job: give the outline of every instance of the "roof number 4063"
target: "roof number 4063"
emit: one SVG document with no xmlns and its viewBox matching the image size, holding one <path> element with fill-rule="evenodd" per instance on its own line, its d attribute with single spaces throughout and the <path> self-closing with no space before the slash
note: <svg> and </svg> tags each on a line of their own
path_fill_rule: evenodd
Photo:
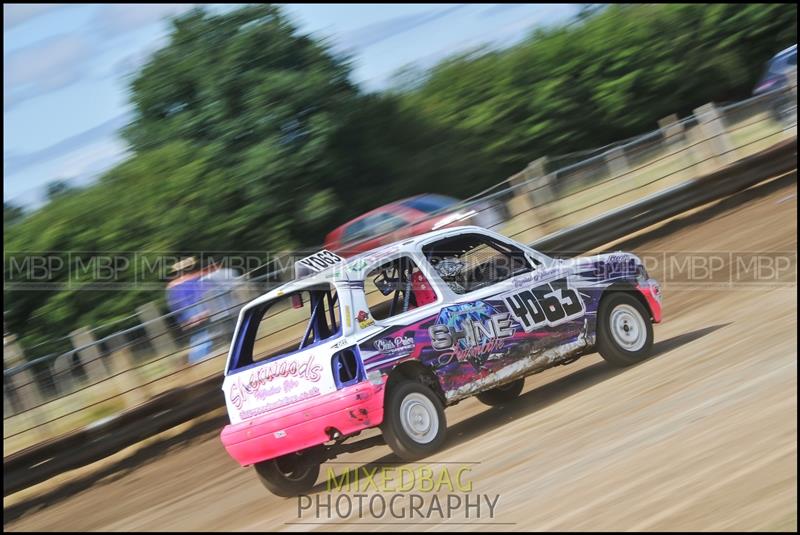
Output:
<svg viewBox="0 0 800 535">
<path fill-rule="evenodd" d="M 321 271 L 342 261 L 343 259 L 334 253 L 326 250 L 323 250 L 307 257 L 299 261 L 301 263 L 305 266 L 314 271 Z"/>
</svg>

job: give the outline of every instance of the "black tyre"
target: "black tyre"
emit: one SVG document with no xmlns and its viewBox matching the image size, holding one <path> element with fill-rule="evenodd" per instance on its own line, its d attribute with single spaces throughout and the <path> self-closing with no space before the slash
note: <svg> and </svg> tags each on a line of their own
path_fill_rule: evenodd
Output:
<svg viewBox="0 0 800 535">
<path fill-rule="evenodd" d="M 649 312 L 636 297 L 627 292 L 615 291 L 602 299 L 598 312 L 597 341 L 597 348 L 602 357 L 609 363 L 615 366 L 622 367 L 631 365 L 641 361 L 649 356 L 653 343 L 653 330 Z"/>
<path fill-rule="evenodd" d="M 517 398 L 523 389 L 525 380 L 523 377 L 514 381 L 477 394 L 477 399 L 481 402 L 489 406 L 500 405 L 511 401 Z"/>
<path fill-rule="evenodd" d="M 425 457 L 435 452 L 443 445 L 446 435 L 446 423 L 443 404 L 437 395 L 428 387 L 420 382 L 405 380 L 392 386 L 384 403 L 384 421 L 381 427 L 385 441 L 397 456 L 406 461 L 414 461 Z"/>
<path fill-rule="evenodd" d="M 320 471 L 320 458 L 318 449 L 313 449 L 290 454 L 274 459 L 255 464 L 254 468 L 262 484 L 272 493 L 282 497 L 292 497 L 307 492 L 313 488 Z"/>
</svg>

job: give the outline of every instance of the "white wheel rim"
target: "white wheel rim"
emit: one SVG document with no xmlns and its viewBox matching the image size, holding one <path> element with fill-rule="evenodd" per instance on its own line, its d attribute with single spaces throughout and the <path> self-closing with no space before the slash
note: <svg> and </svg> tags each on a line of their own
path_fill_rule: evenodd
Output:
<svg viewBox="0 0 800 535">
<path fill-rule="evenodd" d="M 610 317 L 610 330 L 615 342 L 623 349 L 627 351 L 634 352 L 639 350 L 645 345 L 647 334 L 645 320 L 635 308 L 626 304 L 622 304 L 616 306 L 612 311 Z"/>
<path fill-rule="evenodd" d="M 419 393 L 410 393 L 402 400 L 400 408 L 400 420 L 404 431 L 411 439 L 420 444 L 425 444 L 430 442 L 436 437 L 439 425 L 438 414 L 431 400 Z"/>
</svg>

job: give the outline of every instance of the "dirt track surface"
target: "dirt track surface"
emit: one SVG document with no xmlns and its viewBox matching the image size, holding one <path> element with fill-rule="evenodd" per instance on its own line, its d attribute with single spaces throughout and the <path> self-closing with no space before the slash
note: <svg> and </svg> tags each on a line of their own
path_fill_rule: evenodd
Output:
<svg viewBox="0 0 800 535">
<path fill-rule="evenodd" d="M 251 469 L 240 468 L 224 452 L 215 430 L 131 469 L 98 482 L 89 489 L 30 512 L 4 526 L 8 530 L 298 530 L 328 529 L 357 530 L 387 530 L 380 523 L 398 523 L 393 529 L 415 531 L 452 528 L 484 530 L 797 530 L 797 410 L 796 263 L 787 284 L 742 288 L 665 285 L 665 320 L 655 327 L 655 357 L 624 371 L 609 368 L 597 354 L 529 378 L 521 398 L 503 407 L 487 408 L 473 398 L 447 410 L 449 440 L 444 450 L 410 469 L 425 466 L 454 475 L 458 467 L 467 466 L 472 498 L 484 494 L 497 501 L 492 519 L 485 506 L 479 519 L 465 518 L 463 506 L 449 520 L 435 514 L 431 519 L 380 517 L 336 516 L 335 507 L 331 520 L 308 509 L 298 516 L 298 500 L 276 498 L 263 489 Z M 625 247 L 638 253 L 695 251 L 797 252 L 796 182 L 753 195 L 747 202 L 695 215 L 668 234 L 631 241 Z M 325 464 L 314 500 L 357 493 L 325 490 L 324 477 L 327 468 L 398 467 L 386 446 L 337 458 L 337 464 Z M 447 487 L 435 493 L 410 490 L 423 497 L 426 511 L 436 494 L 446 503 Z"/>
</svg>

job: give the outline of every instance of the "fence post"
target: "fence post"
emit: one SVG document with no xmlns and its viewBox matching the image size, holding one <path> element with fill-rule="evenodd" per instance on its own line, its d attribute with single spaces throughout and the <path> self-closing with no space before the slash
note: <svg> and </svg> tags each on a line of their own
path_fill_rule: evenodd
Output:
<svg viewBox="0 0 800 535">
<path fill-rule="evenodd" d="M 684 139 L 684 125 L 679 120 L 676 114 L 672 114 L 663 118 L 658 121 L 659 129 L 662 130 L 664 138 L 664 143 L 668 146 L 672 146 Z"/>
<path fill-rule="evenodd" d="M 3 392 L 3 410 L 5 415 L 10 416 L 18 412 L 19 412 L 19 407 L 15 400 L 11 391 L 7 387 L 6 381 L 4 379 Z"/>
<path fill-rule="evenodd" d="M 176 345 L 172 337 L 165 319 L 160 313 L 155 303 L 151 301 L 137 307 L 137 311 L 142 324 L 154 348 L 159 355 L 165 355 L 177 352 Z"/>
<path fill-rule="evenodd" d="M 606 164 L 609 170 L 609 177 L 617 177 L 623 175 L 628 171 L 629 167 L 624 148 L 620 147 L 615 147 L 605 152 L 604 156 Z"/>
<path fill-rule="evenodd" d="M 108 360 L 117 387 L 125 402 L 126 407 L 134 406 L 149 399 L 150 390 L 143 375 L 136 370 L 137 362 L 122 336 L 114 335 L 107 339 L 110 352 Z"/>
<path fill-rule="evenodd" d="M 34 374 L 30 367 L 4 377 L 4 392 L 10 398 L 9 402 L 18 412 L 41 404 L 44 400 L 38 388 Z M 3 360 L 5 369 L 10 369 L 23 364 L 25 360 L 23 349 L 14 336 L 4 336 L 4 349 Z"/>
<path fill-rule="evenodd" d="M 87 327 L 83 327 L 73 330 L 70 334 L 70 338 L 77 353 L 82 366 L 91 384 L 98 383 L 107 378 L 108 373 L 102 360 L 102 355 L 97 345 L 94 337 Z"/>
<path fill-rule="evenodd" d="M 59 397 L 65 396 L 72 392 L 73 388 L 72 363 L 73 352 L 69 352 L 58 356 L 54 361 L 53 368 L 53 380 Z"/>
<path fill-rule="evenodd" d="M 703 148 L 703 159 L 710 159 L 715 162 L 715 169 L 731 163 L 737 160 L 736 152 L 733 144 L 730 140 L 728 136 L 721 111 L 712 103 L 707 103 L 694 110 L 695 116 L 697 119 L 700 132 L 705 142 L 699 145 Z"/>
<path fill-rule="evenodd" d="M 40 393 L 35 376 L 31 368 L 25 368 L 6 378 L 4 382 L 4 389 L 13 390 L 19 409 L 13 420 L 4 423 L 4 427 L 15 430 L 30 429 L 19 437 L 24 437 L 30 433 L 37 438 L 31 442 L 24 438 L 12 439 L 21 441 L 24 443 L 41 441 L 50 438 L 51 434 L 49 429 L 52 425 L 46 425 L 46 409 L 39 406 L 45 404 L 46 400 Z M 7 444 L 4 438 L 4 449 Z"/>
<path fill-rule="evenodd" d="M 531 241 L 535 238 L 549 233 L 553 226 L 548 222 L 554 212 L 549 204 L 558 197 L 553 185 L 555 174 L 546 172 L 547 157 L 542 157 L 529 163 L 524 170 L 512 176 L 508 181 L 510 186 L 513 190 L 512 196 L 507 202 L 510 219 L 504 227 L 506 233 L 521 241 Z M 522 214 L 522 220 L 516 220 Z"/>
</svg>

